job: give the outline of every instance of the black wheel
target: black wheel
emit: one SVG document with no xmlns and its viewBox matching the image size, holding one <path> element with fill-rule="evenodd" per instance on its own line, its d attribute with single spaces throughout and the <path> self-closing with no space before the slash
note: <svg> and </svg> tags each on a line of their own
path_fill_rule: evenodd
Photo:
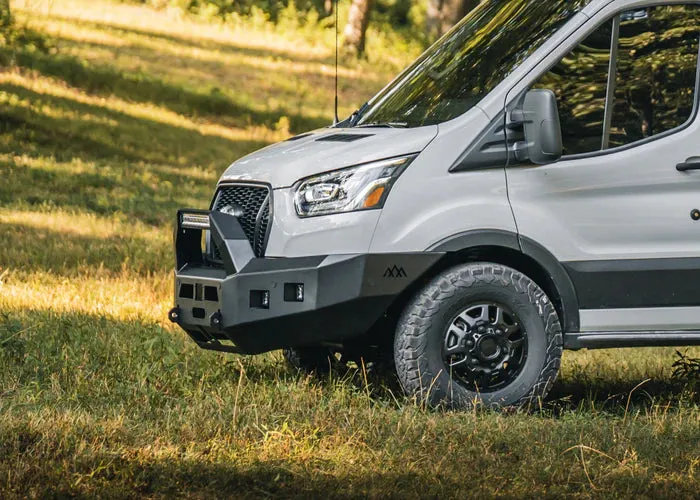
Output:
<svg viewBox="0 0 700 500">
<path fill-rule="evenodd" d="M 477 403 L 490 407 L 523 406 L 544 398 L 558 375 L 562 350 L 562 333 L 557 313 L 546 295 L 532 280 L 515 270 L 501 265 L 486 263 L 474 263 L 450 269 L 437 276 L 408 303 L 399 320 L 395 337 L 394 352 L 397 374 L 404 391 L 433 406 L 444 404 L 453 408 L 468 408 Z"/>
<path fill-rule="evenodd" d="M 338 361 L 334 354 L 330 349 L 319 346 L 306 346 L 308 347 L 288 348 L 283 349 L 283 356 L 288 366 L 294 369 L 308 373 L 323 374 L 327 374 L 336 365 Z"/>
</svg>

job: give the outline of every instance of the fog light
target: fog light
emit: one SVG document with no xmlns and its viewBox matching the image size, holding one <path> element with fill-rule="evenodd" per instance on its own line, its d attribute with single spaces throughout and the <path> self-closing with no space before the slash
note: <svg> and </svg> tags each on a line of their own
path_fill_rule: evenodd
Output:
<svg viewBox="0 0 700 500">
<path fill-rule="evenodd" d="M 304 302 L 304 283 L 284 283 L 284 301 L 289 302 Z"/>
<path fill-rule="evenodd" d="M 270 303 L 270 292 L 267 290 L 250 290 L 250 308 L 269 309 Z"/>
</svg>

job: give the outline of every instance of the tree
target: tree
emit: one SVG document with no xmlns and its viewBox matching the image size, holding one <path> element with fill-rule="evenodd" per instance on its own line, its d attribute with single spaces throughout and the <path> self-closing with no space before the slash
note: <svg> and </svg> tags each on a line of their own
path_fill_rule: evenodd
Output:
<svg viewBox="0 0 700 500">
<path fill-rule="evenodd" d="M 480 0 L 428 0 L 428 7 L 426 15 L 426 29 L 429 35 L 439 37 L 447 31 L 480 3 Z"/>
<path fill-rule="evenodd" d="M 4 29 L 3 30 L 11 25 L 12 20 L 9 0 L 0 0 L 0 29 Z"/>
<path fill-rule="evenodd" d="M 348 20 L 343 33 L 344 37 L 344 47 L 358 55 L 363 54 L 365 47 L 365 42 L 366 32 L 369 22 L 370 12 L 375 0 L 353 0 L 350 9 Z"/>
</svg>

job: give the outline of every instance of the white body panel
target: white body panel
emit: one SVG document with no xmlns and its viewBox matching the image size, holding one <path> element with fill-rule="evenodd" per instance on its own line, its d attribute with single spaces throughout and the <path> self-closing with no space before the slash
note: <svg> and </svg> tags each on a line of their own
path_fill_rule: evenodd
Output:
<svg viewBox="0 0 700 500">
<path fill-rule="evenodd" d="M 473 229 L 499 229 L 516 232 L 511 210 L 508 203 L 504 169 L 495 169 L 457 173 L 451 173 L 447 170 L 468 145 L 472 134 L 465 131 L 479 131 L 488 125 L 489 119 L 479 108 L 475 108 L 458 119 L 441 125 L 439 135 L 423 152 L 397 181 L 383 210 L 371 246 L 371 252 L 424 251 L 445 238 Z"/>
<path fill-rule="evenodd" d="M 437 125 L 409 129 L 375 128 L 329 128 L 316 131 L 307 136 L 274 144 L 248 155 L 233 163 L 222 175 L 221 181 L 257 181 L 269 183 L 275 189 L 290 186 L 302 178 L 315 174 L 377 160 L 421 151 L 437 134 Z M 335 134 L 365 136 L 350 142 L 318 140 Z"/>
<path fill-rule="evenodd" d="M 381 213 L 376 210 L 303 218 L 299 218 L 296 213 L 293 200 L 293 188 L 275 189 L 273 197 L 274 202 L 273 223 L 265 255 L 272 257 L 294 257 L 314 255 L 349 254 L 368 253 L 374 229 Z"/>
</svg>

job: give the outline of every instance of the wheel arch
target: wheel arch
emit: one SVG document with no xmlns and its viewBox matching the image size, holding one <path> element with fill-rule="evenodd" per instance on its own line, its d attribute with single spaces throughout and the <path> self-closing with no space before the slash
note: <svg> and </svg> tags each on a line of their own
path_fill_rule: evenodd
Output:
<svg viewBox="0 0 700 500">
<path fill-rule="evenodd" d="M 488 261 L 512 267 L 530 278 L 542 288 L 554 304 L 565 332 L 578 332 L 580 328 L 579 312 L 577 295 L 573 284 L 563 265 L 545 248 L 529 238 L 504 230 L 476 230 L 457 234 L 444 239 L 431 246 L 427 251 L 445 252 L 445 256 L 431 270 L 432 277 L 443 269 L 458 264 L 476 261 Z"/>
</svg>

